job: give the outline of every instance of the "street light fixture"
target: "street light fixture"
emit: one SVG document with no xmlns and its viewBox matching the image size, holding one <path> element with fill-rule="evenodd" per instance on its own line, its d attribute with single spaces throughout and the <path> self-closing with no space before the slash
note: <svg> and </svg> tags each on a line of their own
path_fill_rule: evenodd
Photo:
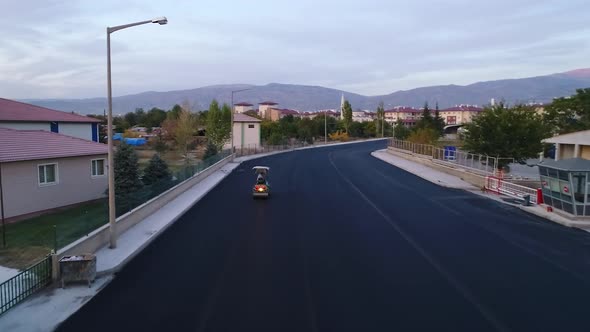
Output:
<svg viewBox="0 0 590 332">
<path fill-rule="evenodd" d="M 234 115 L 235 111 L 234 102 L 234 93 L 250 90 L 253 88 L 247 88 L 245 89 L 235 90 L 231 91 L 231 127 L 230 131 L 231 149 L 231 153 L 233 156 L 234 150 L 234 139 L 233 135 L 234 123 Z"/>
<path fill-rule="evenodd" d="M 107 36 L 107 77 L 108 99 L 108 120 L 107 124 L 108 148 L 108 182 L 109 216 L 109 228 L 110 248 L 116 248 L 116 223 L 114 177 L 113 145 L 112 112 L 112 98 L 111 75 L 111 62 L 110 39 L 110 34 L 116 31 L 135 26 L 151 23 L 156 23 L 160 25 L 164 25 L 168 23 L 167 17 L 159 17 L 154 19 L 106 28 Z"/>
</svg>

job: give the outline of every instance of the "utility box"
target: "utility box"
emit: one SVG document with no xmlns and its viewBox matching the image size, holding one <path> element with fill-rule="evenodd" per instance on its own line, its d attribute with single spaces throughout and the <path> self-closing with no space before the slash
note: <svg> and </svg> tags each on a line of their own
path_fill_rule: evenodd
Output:
<svg viewBox="0 0 590 332">
<path fill-rule="evenodd" d="M 66 282 L 87 282 L 89 288 L 96 277 L 96 256 L 92 254 L 84 254 L 80 255 L 65 256 L 60 259 L 59 264 L 60 265 L 61 287 L 64 288 Z"/>
</svg>

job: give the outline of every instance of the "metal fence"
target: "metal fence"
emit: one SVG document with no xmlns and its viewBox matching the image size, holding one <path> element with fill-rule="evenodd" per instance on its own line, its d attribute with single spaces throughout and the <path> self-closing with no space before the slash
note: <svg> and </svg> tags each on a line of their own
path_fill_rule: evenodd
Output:
<svg viewBox="0 0 590 332">
<path fill-rule="evenodd" d="M 178 170 L 171 172 L 171 179 L 163 179 L 159 181 L 145 185 L 138 190 L 126 194 L 120 193 L 116 193 L 116 215 L 120 216 L 153 198 L 199 173 L 205 170 L 214 164 L 227 157 L 232 153 L 229 149 L 220 152 L 213 156 L 197 162 L 187 160 L 186 164 L 181 166 Z"/>
<path fill-rule="evenodd" d="M 537 196 L 538 194 L 538 189 L 535 189 L 520 185 L 505 181 L 501 179 L 496 177 L 488 176 L 486 179 L 486 189 L 497 193 L 516 198 L 523 199 L 527 195 L 529 195 L 531 203 L 538 204 Z"/>
<path fill-rule="evenodd" d="M 500 158 L 477 154 L 470 153 L 451 148 L 442 148 L 431 145 L 423 144 L 418 144 L 406 141 L 395 139 L 390 139 L 388 145 L 391 147 L 404 150 L 430 158 L 435 162 L 445 164 L 450 166 L 463 168 L 478 174 L 487 175 L 492 175 L 497 176 L 502 173 L 498 170 L 498 162 L 504 158 Z"/>
<path fill-rule="evenodd" d="M 36 292 L 50 284 L 52 280 L 52 257 L 49 255 L 41 261 L 21 272 L 17 275 L 0 284 L 0 315 L 4 313 Z"/>
</svg>

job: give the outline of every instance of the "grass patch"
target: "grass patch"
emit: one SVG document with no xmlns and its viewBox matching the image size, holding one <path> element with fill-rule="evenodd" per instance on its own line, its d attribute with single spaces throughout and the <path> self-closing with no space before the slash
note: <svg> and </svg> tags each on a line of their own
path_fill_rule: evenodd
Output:
<svg viewBox="0 0 590 332">
<path fill-rule="evenodd" d="M 6 225 L 6 248 L 0 248 L 0 265 L 20 269 L 25 268 L 48 254 L 54 247 L 56 238 L 58 249 L 63 247 L 98 228 L 108 222 L 108 208 L 106 200 L 81 205 L 72 208 Z"/>
</svg>

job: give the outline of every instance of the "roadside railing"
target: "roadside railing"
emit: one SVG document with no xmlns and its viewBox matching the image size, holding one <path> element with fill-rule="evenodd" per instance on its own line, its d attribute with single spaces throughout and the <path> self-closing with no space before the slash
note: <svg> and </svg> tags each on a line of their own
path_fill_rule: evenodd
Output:
<svg viewBox="0 0 590 332">
<path fill-rule="evenodd" d="M 122 215 L 132 210 L 136 207 L 159 195 L 169 189 L 181 183 L 199 173 L 230 155 L 231 151 L 228 149 L 220 152 L 215 155 L 195 163 L 189 162 L 181 166 L 176 170 L 171 172 L 172 178 L 165 178 L 150 184 L 146 184 L 138 190 L 130 193 L 117 193 L 116 198 L 117 211 L 116 212 L 117 217 Z"/>
<path fill-rule="evenodd" d="M 52 257 L 50 255 L 11 278 L 0 284 L 0 315 L 1 315 L 27 298 L 48 285 L 52 282 Z"/>
<path fill-rule="evenodd" d="M 280 151 L 292 150 L 292 149 L 304 147 L 313 145 L 305 142 L 295 142 L 295 143 L 279 145 L 267 145 L 247 144 L 243 146 L 235 147 L 235 156 L 238 157 L 251 155 L 265 153 Z"/>
<path fill-rule="evenodd" d="M 474 154 L 459 150 L 453 147 L 442 148 L 426 144 L 418 144 L 406 141 L 395 139 L 390 139 L 388 146 L 394 148 L 403 150 L 432 159 L 435 162 L 454 167 L 460 167 L 481 175 L 499 175 L 498 166 L 499 158 L 478 154 Z"/>
<path fill-rule="evenodd" d="M 515 198 L 523 199 L 528 195 L 531 203 L 538 204 L 543 202 L 538 202 L 539 192 L 540 189 L 535 189 L 520 185 L 505 181 L 503 179 L 491 176 L 486 176 L 486 189 L 487 189 L 498 194 L 501 194 Z"/>
</svg>

